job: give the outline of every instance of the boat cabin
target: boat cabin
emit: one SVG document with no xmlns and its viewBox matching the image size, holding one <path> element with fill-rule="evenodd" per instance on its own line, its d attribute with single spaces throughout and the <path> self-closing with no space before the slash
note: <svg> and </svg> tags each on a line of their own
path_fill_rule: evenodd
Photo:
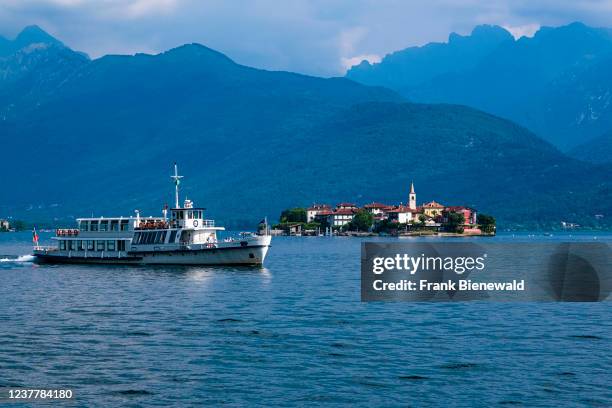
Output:
<svg viewBox="0 0 612 408">
<path fill-rule="evenodd" d="M 171 228 L 191 228 L 195 229 L 205 227 L 214 227 L 214 220 L 207 220 L 203 219 L 205 208 L 194 208 L 191 200 L 185 200 L 184 207 L 182 208 L 173 208 L 170 210 L 171 214 L 170 224 Z"/>
</svg>

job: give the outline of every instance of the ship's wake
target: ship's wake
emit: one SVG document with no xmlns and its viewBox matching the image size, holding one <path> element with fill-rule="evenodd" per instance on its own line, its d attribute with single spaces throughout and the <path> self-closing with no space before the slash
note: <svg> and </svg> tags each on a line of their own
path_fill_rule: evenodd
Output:
<svg viewBox="0 0 612 408">
<path fill-rule="evenodd" d="M 8 262 L 13 263 L 20 263 L 33 262 L 34 260 L 34 256 L 30 255 L 20 255 L 22 256 L 12 257 L 6 257 L 0 258 L 0 262 L 4 263 Z"/>
</svg>

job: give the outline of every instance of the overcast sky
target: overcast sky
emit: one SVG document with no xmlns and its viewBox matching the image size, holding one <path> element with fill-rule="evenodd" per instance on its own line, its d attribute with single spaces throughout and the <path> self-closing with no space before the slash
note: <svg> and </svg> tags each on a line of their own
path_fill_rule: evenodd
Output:
<svg viewBox="0 0 612 408">
<path fill-rule="evenodd" d="M 94 58 L 107 54 L 157 53 L 185 43 L 198 42 L 222 52 L 238 62 L 255 67 L 327 76 L 342 75 L 348 66 L 363 59 L 375 61 L 392 51 L 433 41 L 446 41 L 450 32 L 468 34 L 475 25 L 485 23 L 506 26 L 515 36 L 530 35 L 542 25 L 556 26 L 579 20 L 590 25 L 612 27 L 612 0 L 519 0 L 511 1 L 489 0 L 429 0 L 425 1 L 373 0 L 254 0 L 250 1 L 230 0 L 0 0 L 0 34 L 11 39 L 26 25 L 36 24 L 74 49 L 86 52 Z"/>
</svg>

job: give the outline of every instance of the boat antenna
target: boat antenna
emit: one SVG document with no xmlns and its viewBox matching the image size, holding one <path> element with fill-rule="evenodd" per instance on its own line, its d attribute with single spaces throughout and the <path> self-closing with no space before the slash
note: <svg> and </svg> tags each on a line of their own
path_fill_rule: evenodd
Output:
<svg viewBox="0 0 612 408">
<path fill-rule="evenodd" d="M 180 208 L 179 201 L 179 189 L 180 179 L 184 177 L 178 175 L 177 163 L 175 161 L 174 166 L 174 175 L 170 177 L 174 180 L 175 186 L 175 208 Z"/>
</svg>

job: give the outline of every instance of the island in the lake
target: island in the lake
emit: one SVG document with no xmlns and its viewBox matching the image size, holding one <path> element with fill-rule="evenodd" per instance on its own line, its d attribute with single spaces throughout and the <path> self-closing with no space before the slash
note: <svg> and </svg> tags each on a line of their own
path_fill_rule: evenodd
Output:
<svg viewBox="0 0 612 408">
<path fill-rule="evenodd" d="M 325 204 L 314 204 L 307 208 L 298 207 L 285 210 L 281 213 L 279 223 L 273 226 L 272 235 L 336 235 L 359 236 L 385 235 L 404 236 L 438 235 L 453 236 L 486 236 L 495 235 L 496 229 L 494 216 L 479 213 L 473 208 L 462 206 L 445 206 L 433 200 L 418 207 L 414 183 L 411 183 L 407 204 L 390 205 L 374 202 L 360 207 L 353 203 L 339 203 L 335 207 Z"/>
</svg>

